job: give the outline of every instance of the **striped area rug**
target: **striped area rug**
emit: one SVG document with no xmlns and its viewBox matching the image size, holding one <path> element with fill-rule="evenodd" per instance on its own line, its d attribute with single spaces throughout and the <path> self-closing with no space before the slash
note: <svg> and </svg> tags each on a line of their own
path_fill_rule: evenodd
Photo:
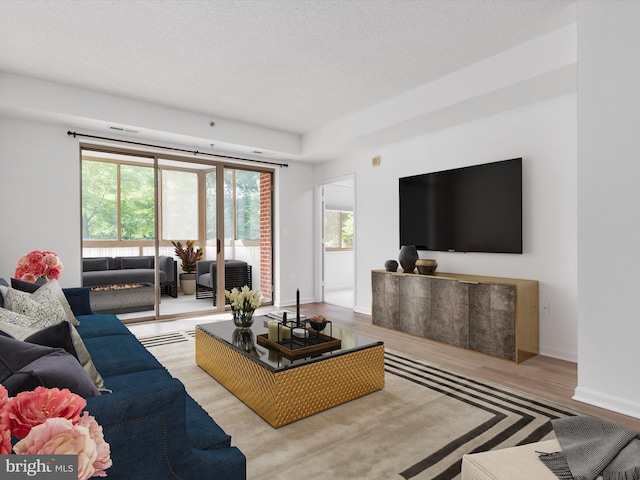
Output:
<svg viewBox="0 0 640 480">
<path fill-rule="evenodd" d="M 194 364 L 194 331 L 140 338 L 141 342 L 178 378 L 182 380 L 191 394 L 232 437 L 234 442 L 247 456 L 247 477 L 284 480 L 298 478 L 303 465 L 306 479 L 428 479 L 447 480 L 460 478 L 461 461 L 463 454 L 514 446 L 554 438 L 549 420 L 580 413 L 524 393 L 451 371 L 445 368 L 387 350 L 385 354 L 385 389 L 275 430 Z"/>
</svg>

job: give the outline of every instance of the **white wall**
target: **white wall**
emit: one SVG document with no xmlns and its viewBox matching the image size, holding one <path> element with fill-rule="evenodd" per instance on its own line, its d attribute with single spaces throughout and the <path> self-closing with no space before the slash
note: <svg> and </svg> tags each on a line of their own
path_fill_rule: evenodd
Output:
<svg viewBox="0 0 640 480">
<path fill-rule="evenodd" d="M 65 267 L 60 278 L 61 285 L 66 287 L 81 285 L 81 236 L 80 213 L 80 156 L 77 141 L 67 136 L 64 127 L 16 120 L 0 117 L 0 192 L 2 200 L 2 225 L 0 232 L 0 276 L 7 279 L 13 276 L 16 259 L 34 249 L 56 251 Z"/>
<path fill-rule="evenodd" d="M 288 168 L 281 168 L 276 171 L 276 192 L 275 207 L 276 211 L 275 226 L 275 275 L 276 297 L 274 303 L 278 306 L 295 304 L 296 290 L 300 290 L 301 303 L 316 301 L 315 288 L 315 259 L 313 246 L 315 233 L 313 221 L 314 215 L 314 204 L 313 166 L 291 163 Z"/>
<path fill-rule="evenodd" d="M 475 253 L 421 252 L 421 257 L 437 259 L 440 271 L 531 279 L 540 281 L 540 302 L 549 302 L 550 315 L 540 315 L 540 341 L 542 354 L 575 361 L 577 357 L 577 213 L 576 94 L 569 94 L 533 104 L 374 150 L 365 151 L 316 167 L 316 183 L 322 184 L 324 180 L 355 173 L 356 179 L 356 311 L 371 313 L 371 270 L 383 268 L 386 259 L 397 259 L 399 248 L 398 223 L 398 177 L 523 156 L 524 255 L 507 255 Z M 381 155 L 381 167 L 371 167 L 371 157 Z"/>
<path fill-rule="evenodd" d="M 0 236 L 0 277 L 7 279 L 13 276 L 16 259 L 35 248 L 58 252 L 65 266 L 60 282 L 64 287 L 81 286 L 80 160 L 79 141 L 66 134 L 68 128 L 64 125 L 41 123 L 0 116 L 0 192 L 3 202 Z M 276 232 L 289 231 L 288 235 L 278 235 L 275 239 L 275 301 L 279 304 L 295 304 L 295 290 L 300 288 L 302 302 L 314 301 L 313 213 L 314 203 L 313 167 L 304 165 L 294 165 L 276 170 L 276 181 L 279 186 L 275 206 Z M 289 281 L 292 274 L 297 278 L 293 283 Z"/>
<path fill-rule="evenodd" d="M 640 61 L 636 50 L 640 40 L 640 3 L 623 1 L 579 1 L 578 50 L 579 54 L 578 149 L 579 156 L 578 179 L 578 254 L 579 316 L 580 320 L 578 386 L 575 393 L 576 399 L 640 418 L 640 385 L 634 372 L 640 362 L 640 318 L 638 304 L 637 266 L 640 262 L 640 165 L 638 158 Z"/>
</svg>

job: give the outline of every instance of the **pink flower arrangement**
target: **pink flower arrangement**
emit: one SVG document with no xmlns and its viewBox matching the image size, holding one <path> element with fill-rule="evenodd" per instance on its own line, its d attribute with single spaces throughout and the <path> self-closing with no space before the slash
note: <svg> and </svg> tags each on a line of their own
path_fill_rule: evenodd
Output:
<svg viewBox="0 0 640 480">
<path fill-rule="evenodd" d="M 10 400 L 6 389 L 0 384 L 0 454 L 12 454 L 11 435 L 19 439 L 12 451 L 17 454 L 73 454 L 78 456 L 78 480 L 85 480 L 91 477 L 106 477 L 106 469 L 112 465 L 109 444 L 104 440 L 102 428 L 87 412 L 81 412 L 87 402 L 81 397 L 65 389 L 38 387 L 33 392 L 22 392 Z"/>
<path fill-rule="evenodd" d="M 62 263 L 55 252 L 35 250 L 17 259 L 17 267 L 14 274 L 14 278 L 24 281 L 34 283 L 38 278 L 42 278 L 46 280 L 55 279 L 59 279 L 62 269 L 64 268 Z"/>
</svg>

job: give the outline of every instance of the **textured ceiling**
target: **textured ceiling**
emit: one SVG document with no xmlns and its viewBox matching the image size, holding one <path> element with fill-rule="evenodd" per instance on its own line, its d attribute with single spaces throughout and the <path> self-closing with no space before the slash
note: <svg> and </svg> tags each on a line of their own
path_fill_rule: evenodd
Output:
<svg viewBox="0 0 640 480">
<path fill-rule="evenodd" d="M 301 134 L 385 100 L 575 21 L 575 0 L 218 0 L 196 1 L 0 0 L 0 70 L 87 88 L 210 115 Z"/>
</svg>

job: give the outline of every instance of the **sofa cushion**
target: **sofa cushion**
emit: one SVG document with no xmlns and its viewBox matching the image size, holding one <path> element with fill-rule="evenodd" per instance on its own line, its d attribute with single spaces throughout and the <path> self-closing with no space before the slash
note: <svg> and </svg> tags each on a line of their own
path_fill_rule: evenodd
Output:
<svg viewBox="0 0 640 480">
<path fill-rule="evenodd" d="M 164 368 L 142 345 L 133 335 L 115 335 L 113 336 L 86 338 L 84 342 L 89 351 L 96 366 L 103 376 L 106 377 L 134 372 Z"/>
<path fill-rule="evenodd" d="M 99 257 L 95 258 L 83 258 L 82 262 L 83 264 L 83 272 L 88 272 L 105 270 L 109 270 L 109 258 L 105 257 Z"/>
<path fill-rule="evenodd" d="M 105 387 L 115 392 L 119 392 L 134 387 L 144 386 L 152 390 L 157 386 L 162 384 L 172 378 L 170 373 L 164 368 L 154 369 L 107 376 L 104 379 L 105 383 Z"/>
<path fill-rule="evenodd" d="M 131 333 L 127 327 L 113 314 L 93 314 L 89 315 L 81 315 L 77 317 L 80 322 L 80 326 L 77 329 L 84 340 L 94 337 L 100 337 L 114 335 L 131 335 Z"/>
<path fill-rule="evenodd" d="M 155 271 L 152 269 L 132 269 L 112 270 L 107 271 L 85 272 L 83 275 L 83 285 L 88 287 L 101 286 L 120 284 L 143 283 L 154 283 L 155 279 Z M 160 271 L 160 281 L 163 282 L 167 277 L 165 272 Z"/>
<path fill-rule="evenodd" d="M 17 290 L 29 293 L 34 293 L 43 286 L 46 290 L 50 290 L 58 301 L 59 301 L 65 312 L 67 319 L 76 327 L 80 324 L 74 315 L 72 310 L 61 287 L 56 279 L 52 279 L 48 281 L 36 281 L 36 283 L 32 283 L 12 278 L 11 281 L 11 287 Z"/>
<path fill-rule="evenodd" d="M 153 262 L 151 257 L 122 257 L 121 261 L 122 269 L 153 269 Z"/>
<path fill-rule="evenodd" d="M 187 423 L 187 433 L 190 443 L 193 447 L 205 450 L 230 447 L 231 443 L 231 438 L 209 415 L 192 397 L 187 394 L 186 399 Z"/>
<path fill-rule="evenodd" d="M 23 391 L 33 390 L 38 386 L 63 388 L 67 388 L 71 391 L 86 398 L 99 395 L 100 393 L 74 356 L 61 349 L 47 347 L 7 337 L 0 336 L 0 381 L 8 391 L 10 396 L 14 396 Z"/>
</svg>

